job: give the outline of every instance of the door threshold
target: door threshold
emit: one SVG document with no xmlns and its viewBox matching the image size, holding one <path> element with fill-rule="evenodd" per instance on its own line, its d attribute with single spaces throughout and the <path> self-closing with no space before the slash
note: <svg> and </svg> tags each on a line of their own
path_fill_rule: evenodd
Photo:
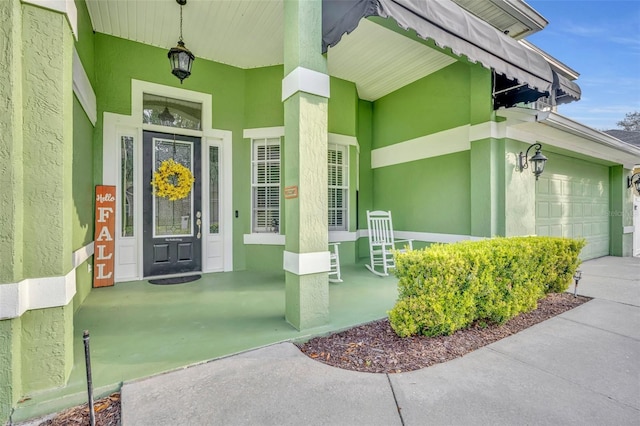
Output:
<svg viewBox="0 0 640 426">
<path fill-rule="evenodd" d="M 147 276 L 143 277 L 143 280 L 158 279 L 181 277 L 197 275 L 201 275 L 204 273 L 201 271 L 190 271 L 188 272 L 172 274 L 161 275 Z"/>
</svg>

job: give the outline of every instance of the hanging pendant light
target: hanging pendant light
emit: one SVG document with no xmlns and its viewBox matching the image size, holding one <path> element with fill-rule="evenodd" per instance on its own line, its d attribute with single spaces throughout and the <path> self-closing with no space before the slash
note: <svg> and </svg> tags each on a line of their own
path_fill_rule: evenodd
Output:
<svg viewBox="0 0 640 426">
<path fill-rule="evenodd" d="M 172 68 L 172 74 L 180 79 L 181 85 L 185 78 L 189 77 L 191 73 L 191 68 L 195 57 L 185 46 L 183 41 L 182 30 L 183 25 L 182 22 L 182 7 L 186 4 L 187 0 L 175 0 L 180 6 L 180 37 L 176 47 L 171 48 L 168 53 L 168 57 Z"/>
<path fill-rule="evenodd" d="M 175 121 L 175 117 L 171 114 L 168 108 L 168 102 L 166 97 L 165 99 L 165 107 L 163 111 L 158 115 L 158 117 L 161 121 L 162 124 L 166 126 L 171 126 L 173 125 Z"/>
</svg>

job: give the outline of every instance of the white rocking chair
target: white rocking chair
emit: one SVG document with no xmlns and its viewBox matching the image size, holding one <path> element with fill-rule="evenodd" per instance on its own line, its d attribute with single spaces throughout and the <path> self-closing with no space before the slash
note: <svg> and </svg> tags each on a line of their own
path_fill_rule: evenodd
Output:
<svg viewBox="0 0 640 426">
<path fill-rule="evenodd" d="M 339 253 L 338 247 L 340 243 L 329 243 L 330 253 L 330 261 L 329 282 L 342 282 L 341 275 Z"/>
<path fill-rule="evenodd" d="M 389 276 L 388 270 L 396 267 L 393 255 L 393 251 L 405 252 L 407 245 L 409 250 L 412 250 L 412 240 L 394 240 L 392 220 L 390 211 L 367 211 L 367 216 L 369 240 L 370 264 L 364 265 L 373 273 L 380 276 Z M 396 249 L 396 244 L 402 244 L 402 248 Z M 382 266 L 382 273 L 375 268 Z"/>
</svg>

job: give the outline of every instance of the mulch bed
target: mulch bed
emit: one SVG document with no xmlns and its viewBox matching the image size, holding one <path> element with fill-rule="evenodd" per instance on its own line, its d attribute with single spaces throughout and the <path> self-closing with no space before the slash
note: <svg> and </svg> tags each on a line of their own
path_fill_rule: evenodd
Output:
<svg viewBox="0 0 640 426">
<path fill-rule="evenodd" d="M 375 373 L 397 373 L 415 370 L 451 360 L 506 337 L 587 302 L 590 298 L 580 296 L 576 297 L 569 293 L 549 294 L 539 302 L 536 310 L 519 315 L 502 325 L 475 323 L 470 328 L 458 331 L 450 336 L 430 337 L 423 336 L 404 338 L 398 337 L 392 329 L 387 318 L 352 328 L 342 332 L 312 339 L 306 343 L 298 345 L 301 351 L 311 358 L 329 365 L 350 370 Z"/>
<path fill-rule="evenodd" d="M 95 419 L 96 426 L 120 426 L 121 412 L 120 393 L 115 393 L 104 398 L 94 401 Z M 90 425 L 90 417 L 88 404 L 84 404 L 76 407 L 71 408 L 57 415 L 57 416 L 42 423 L 38 426 L 56 426 L 79 425 Z"/>
<path fill-rule="evenodd" d="M 397 373 L 415 370 L 454 359 L 583 304 L 592 299 L 581 296 L 575 297 L 569 293 L 551 294 L 539 302 L 536 310 L 520 315 L 501 325 L 473 324 L 470 328 L 458 331 L 451 336 L 399 338 L 391 328 L 387 319 L 377 321 L 358 326 L 342 332 L 312 339 L 306 343 L 298 345 L 301 351 L 311 358 L 336 367 L 363 372 L 382 373 Z M 96 401 L 94 405 L 96 413 L 96 426 L 119 426 L 121 417 L 120 394 L 115 393 L 107 397 Z M 89 413 L 86 404 L 62 412 L 55 417 L 40 424 L 40 426 L 89 425 Z"/>
</svg>

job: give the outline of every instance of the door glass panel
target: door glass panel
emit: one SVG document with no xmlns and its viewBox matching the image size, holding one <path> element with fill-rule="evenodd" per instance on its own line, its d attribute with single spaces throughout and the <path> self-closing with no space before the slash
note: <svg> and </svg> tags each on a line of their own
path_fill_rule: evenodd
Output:
<svg viewBox="0 0 640 426">
<path fill-rule="evenodd" d="M 219 234 L 219 157 L 219 148 L 214 146 L 209 148 L 210 175 L 209 177 L 210 181 L 209 184 L 210 222 L 210 234 Z"/>
<path fill-rule="evenodd" d="M 143 123 L 148 124 L 153 124 L 186 129 L 201 130 L 202 104 L 145 93 L 143 95 Z"/>
<path fill-rule="evenodd" d="M 121 136 L 121 185 L 122 225 L 121 235 L 124 237 L 130 237 L 134 236 L 134 223 L 133 219 L 134 199 L 134 188 L 133 184 L 134 164 L 133 152 L 134 148 L 134 139 L 130 136 Z"/>
<path fill-rule="evenodd" d="M 192 214 L 193 210 L 192 199 L 193 192 L 190 192 L 188 196 L 182 199 L 173 201 L 153 195 L 154 203 L 154 210 L 153 221 L 154 237 L 161 236 L 193 236 L 193 225 Z M 192 164 L 192 144 L 188 142 L 158 139 L 154 139 L 154 173 L 164 160 L 172 159 L 176 162 L 181 164 L 193 171 Z M 171 183 L 175 184 L 177 180 L 175 176 L 169 178 Z"/>
</svg>

